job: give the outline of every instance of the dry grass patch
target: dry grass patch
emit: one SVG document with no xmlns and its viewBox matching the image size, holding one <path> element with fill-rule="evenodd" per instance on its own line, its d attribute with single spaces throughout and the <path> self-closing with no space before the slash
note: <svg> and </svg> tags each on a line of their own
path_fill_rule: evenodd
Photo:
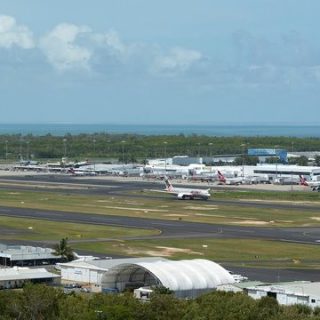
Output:
<svg viewBox="0 0 320 320">
<path fill-rule="evenodd" d="M 274 223 L 274 221 L 265 221 L 249 220 L 245 220 L 241 221 L 234 221 L 230 223 L 234 224 L 238 224 L 249 225 L 247 224 L 252 225 L 268 225 L 266 224 Z"/>
<path fill-rule="evenodd" d="M 156 246 L 155 245 L 154 250 L 148 250 L 136 248 L 131 248 L 129 247 L 125 249 L 126 253 L 130 255 L 134 255 L 145 254 L 150 256 L 154 256 L 171 257 L 176 254 L 182 254 L 199 255 L 203 256 L 203 253 L 194 251 L 192 249 L 186 248 L 165 247 L 163 246 Z"/>
</svg>

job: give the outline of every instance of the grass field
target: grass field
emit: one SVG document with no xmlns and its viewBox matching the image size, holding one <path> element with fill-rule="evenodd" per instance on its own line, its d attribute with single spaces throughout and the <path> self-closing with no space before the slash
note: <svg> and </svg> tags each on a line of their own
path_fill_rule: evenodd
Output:
<svg viewBox="0 0 320 320">
<path fill-rule="evenodd" d="M 106 226 L 102 226 L 86 224 L 67 223 L 55 222 L 43 220 L 30 219 L 6 217 L 0 216 L 0 240 L 11 240 L 48 241 L 54 240 L 56 241 L 66 237 L 70 240 L 74 240 L 107 239 L 119 239 L 127 237 L 133 237 L 155 235 L 160 233 L 156 230 L 152 230 Z"/>
<path fill-rule="evenodd" d="M 320 260 L 319 247 L 315 245 L 308 245 L 285 243 L 271 241 L 239 239 L 185 239 L 183 240 L 151 240 L 145 241 L 141 240 L 119 241 L 115 241 L 91 243 L 82 243 L 74 244 L 75 248 L 88 250 L 94 252 L 108 254 L 115 253 L 130 256 L 139 256 L 143 255 L 154 256 L 160 256 L 175 259 L 188 259 L 195 258 L 210 259 L 219 262 L 225 262 L 240 266 L 276 267 L 301 268 L 313 268 L 320 269 Z"/>
<path fill-rule="evenodd" d="M 103 196 L 79 195 L 57 192 L 46 192 L 16 191 L 0 190 L 0 201 L 1 205 L 27 208 L 35 208 L 47 210 L 59 210 L 67 212 L 76 212 L 139 217 L 192 221 L 200 222 L 250 226 L 250 225 L 261 226 L 283 227 L 296 226 L 320 226 L 320 205 L 318 211 L 263 208 L 235 205 L 229 205 L 215 204 L 214 202 L 198 201 L 179 201 L 170 196 L 166 195 L 158 198 L 142 197 L 133 197 L 129 195 L 120 197 L 112 196 Z M 262 197 L 266 192 L 261 192 Z"/>
<path fill-rule="evenodd" d="M 244 266 L 260 266 L 300 268 L 319 268 L 320 262 L 319 246 L 285 243 L 257 240 L 222 239 L 144 240 L 125 240 L 126 237 L 148 236 L 156 233 L 155 231 L 126 228 L 66 223 L 60 223 L 40 220 L 0 217 L 0 240 L 25 240 L 54 242 L 64 237 L 69 237 L 74 248 L 105 254 L 112 254 L 130 256 L 162 256 L 175 259 L 188 258 L 204 258 Z M 139 192 L 140 197 L 134 197 L 130 194 L 119 197 L 115 196 L 107 196 L 79 195 L 69 193 L 65 190 L 60 192 L 0 190 L 0 205 L 5 206 L 42 209 L 47 210 L 60 210 L 66 212 L 74 212 L 178 220 L 236 225 L 284 227 L 295 226 L 320 226 L 320 205 L 318 211 L 260 208 L 248 206 L 226 205 L 203 201 L 179 201 L 170 196 L 166 195 L 156 198 L 147 197 L 149 193 Z M 262 199 L 270 201 L 290 201 L 289 196 L 279 198 L 274 192 L 258 192 L 229 191 L 216 193 L 214 198 L 221 199 L 250 199 L 254 201 Z M 295 197 L 295 203 L 301 204 L 301 195 Z M 307 193 L 312 194 L 314 206 L 316 193 Z"/>
</svg>

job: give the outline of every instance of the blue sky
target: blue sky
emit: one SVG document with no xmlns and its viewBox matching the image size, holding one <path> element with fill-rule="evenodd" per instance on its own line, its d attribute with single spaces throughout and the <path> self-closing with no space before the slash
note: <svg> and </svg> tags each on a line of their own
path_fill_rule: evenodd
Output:
<svg viewBox="0 0 320 320">
<path fill-rule="evenodd" d="M 320 1 L 280 0 L 198 0 L 164 0 L 160 1 L 134 0 L 51 1 L 46 3 L 42 0 L 1 0 L 0 25 L 0 84 L 2 123 L 124 123 L 167 124 L 254 123 L 318 124 L 320 116 L 320 45 L 318 37 Z"/>
</svg>

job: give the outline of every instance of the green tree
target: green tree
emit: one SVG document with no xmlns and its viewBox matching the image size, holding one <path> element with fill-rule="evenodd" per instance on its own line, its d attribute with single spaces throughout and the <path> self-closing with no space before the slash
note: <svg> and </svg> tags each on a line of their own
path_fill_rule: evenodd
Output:
<svg viewBox="0 0 320 320">
<path fill-rule="evenodd" d="M 302 156 L 298 158 L 297 157 L 297 161 L 296 163 L 301 166 L 307 166 L 308 164 L 308 158 L 306 156 Z"/>
<path fill-rule="evenodd" d="M 15 294 L 13 298 L 10 302 L 7 308 L 8 308 L 11 319 L 28 320 L 51 320 L 57 319 L 58 315 L 58 309 L 59 303 L 63 296 L 63 292 L 54 288 L 41 284 L 36 285 L 30 284 L 26 284 L 22 292 Z"/>
<path fill-rule="evenodd" d="M 54 253 L 56 255 L 61 257 L 63 261 L 71 261 L 75 259 L 75 256 L 73 250 L 68 244 L 68 238 L 66 237 L 67 238 L 62 238 L 59 243 L 54 245 L 53 249 L 55 250 Z"/>
<path fill-rule="evenodd" d="M 316 166 L 320 166 L 320 155 L 316 155 L 315 158 L 315 164 Z"/>
</svg>

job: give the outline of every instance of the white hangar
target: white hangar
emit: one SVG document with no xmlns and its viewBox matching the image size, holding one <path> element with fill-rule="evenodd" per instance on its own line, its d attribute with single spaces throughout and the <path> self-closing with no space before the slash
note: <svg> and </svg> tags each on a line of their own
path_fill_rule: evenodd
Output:
<svg viewBox="0 0 320 320">
<path fill-rule="evenodd" d="M 235 282 L 234 278 L 228 271 L 218 264 L 208 260 L 201 259 L 174 261 L 156 257 L 151 258 L 138 258 L 98 260 L 63 263 L 59 264 L 61 269 L 61 278 L 64 280 L 92 284 L 100 286 L 103 291 L 117 292 L 121 292 L 125 290 L 132 290 L 144 287 L 164 287 L 173 291 L 177 297 L 195 297 L 203 293 L 211 291 L 216 289 L 218 285 L 230 284 Z"/>
</svg>

